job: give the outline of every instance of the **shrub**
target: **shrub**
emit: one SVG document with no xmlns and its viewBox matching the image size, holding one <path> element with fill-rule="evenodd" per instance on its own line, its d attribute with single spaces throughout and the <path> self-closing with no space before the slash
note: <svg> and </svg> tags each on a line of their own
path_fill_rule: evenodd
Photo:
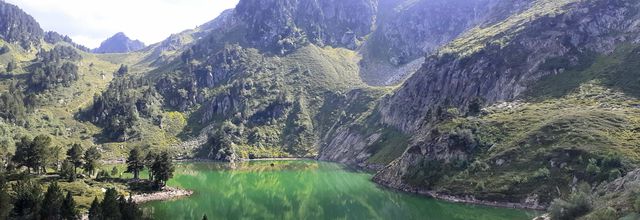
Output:
<svg viewBox="0 0 640 220">
<path fill-rule="evenodd" d="M 607 209 L 598 210 L 594 212 L 590 215 L 589 219 L 594 220 L 617 220 L 617 212 L 614 208 L 610 207 L 605 208 Z"/>
<path fill-rule="evenodd" d="M 621 171 L 618 169 L 614 169 L 609 172 L 609 177 L 608 177 L 610 181 L 620 178 L 622 175 Z"/>
<path fill-rule="evenodd" d="M 548 211 L 549 211 L 552 220 L 570 220 L 575 219 L 586 214 L 591 211 L 592 207 L 592 203 L 589 192 L 585 188 L 589 187 L 579 187 L 581 188 L 572 193 L 566 201 L 562 199 L 555 199 L 551 204 Z"/>
</svg>

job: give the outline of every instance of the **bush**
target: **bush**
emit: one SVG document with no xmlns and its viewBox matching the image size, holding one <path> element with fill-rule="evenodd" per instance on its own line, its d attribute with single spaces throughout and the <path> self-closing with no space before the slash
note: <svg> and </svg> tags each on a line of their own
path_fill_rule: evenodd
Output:
<svg viewBox="0 0 640 220">
<path fill-rule="evenodd" d="M 585 188 L 589 187 L 579 187 L 581 188 L 572 193 L 566 201 L 562 199 L 555 199 L 551 204 L 548 211 L 549 211 L 552 220 L 572 220 L 584 215 L 591 211 L 592 207 L 592 203 L 591 199 L 590 194 Z"/>
<path fill-rule="evenodd" d="M 598 210 L 594 212 L 590 215 L 589 219 L 592 220 L 617 220 L 617 212 L 614 208 L 610 207 L 605 208 L 607 209 Z"/>
<path fill-rule="evenodd" d="M 614 169 L 609 172 L 609 177 L 608 177 L 610 181 L 620 178 L 622 175 L 621 171 L 618 169 Z"/>
</svg>

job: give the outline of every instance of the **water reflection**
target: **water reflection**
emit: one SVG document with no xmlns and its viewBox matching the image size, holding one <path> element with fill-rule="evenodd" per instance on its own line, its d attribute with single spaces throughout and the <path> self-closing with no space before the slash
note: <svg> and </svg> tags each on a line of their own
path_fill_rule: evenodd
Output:
<svg viewBox="0 0 640 220">
<path fill-rule="evenodd" d="M 535 214 L 516 210 L 479 207 L 447 203 L 382 189 L 369 181 L 371 174 L 346 171 L 340 165 L 311 161 L 256 161 L 232 164 L 220 163 L 188 163 L 179 165 L 174 179 L 168 184 L 195 190 L 195 194 L 188 198 L 173 201 L 153 202 L 145 205 L 145 212 L 159 219 L 200 219 L 204 213 L 211 219 L 424 219 L 489 219 L 493 220 L 506 219 L 530 219 Z"/>
</svg>

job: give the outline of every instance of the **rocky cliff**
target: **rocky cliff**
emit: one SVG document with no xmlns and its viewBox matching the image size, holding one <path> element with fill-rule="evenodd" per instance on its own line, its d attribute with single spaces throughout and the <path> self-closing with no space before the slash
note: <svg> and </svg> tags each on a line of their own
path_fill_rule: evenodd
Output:
<svg viewBox="0 0 640 220">
<path fill-rule="evenodd" d="M 569 74 L 573 77 L 583 77 L 603 71 L 597 67 L 604 62 L 595 57 L 612 55 L 621 45 L 637 44 L 640 36 L 637 10 L 640 4 L 634 1 L 543 1 L 534 1 L 527 9 L 496 24 L 474 28 L 429 57 L 420 69 L 392 95 L 382 101 L 379 109 L 381 121 L 388 125 L 414 135 L 405 153 L 379 172 L 374 179 L 378 182 L 396 188 L 414 190 L 430 190 L 461 196 L 474 195 L 474 199 L 518 203 L 533 207 L 545 206 L 556 196 L 560 196 L 578 180 L 596 184 L 604 179 L 583 174 L 587 162 L 570 159 L 587 157 L 596 158 L 592 162 L 597 165 L 603 150 L 615 155 L 621 154 L 610 148 L 612 137 L 595 138 L 590 141 L 565 137 L 577 133 L 595 137 L 598 130 L 608 129 L 606 123 L 599 123 L 618 117 L 601 112 L 611 112 L 613 108 L 602 106 L 590 109 L 589 104 L 578 103 L 572 108 L 588 109 L 572 115 L 549 113 L 544 117 L 527 121 L 533 112 L 517 102 L 496 107 L 478 120 L 472 115 L 478 114 L 479 105 L 491 106 L 495 103 L 517 99 L 530 99 L 524 94 L 545 92 L 534 91 L 540 80 Z M 615 95 L 588 87 L 573 92 L 580 94 L 567 96 L 547 103 L 556 102 L 567 112 L 569 100 L 585 101 L 595 99 L 612 105 L 623 100 L 600 99 L 586 94 L 601 94 L 605 97 Z M 622 165 L 611 166 L 600 164 L 608 172 L 620 172 Z M 554 183 L 534 184 L 541 179 L 550 178 Z M 523 130 L 509 130 L 513 124 L 519 124 Z M 551 164 L 536 163 L 540 160 L 551 161 Z M 482 181 L 463 180 L 483 177 Z M 534 102 L 525 106 L 543 104 Z M 528 170 L 529 174 L 516 174 Z M 627 123 L 625 118 L 618 125 Z M 585 126 L 585 130 L 577 130 L 581 126 Z M 605 82 L 604 87 L 613 86 Z M 615 87 L 624 90 L 623 86 Z"/>
<path fill-rule="evenodd" d="M 236 8 L 236 13 L 242 21 L 246 22 L 250 31 L 247 35 L 253 45 L 264 48 L 272 49 L 281 54 L 298 48 L 308 42 L 321 46 L 325 45 L 346 47 L 354 50 L 364 38 L 371 32 L 374 25 L 377 11 L 377 2 L 373 0 L 343 1 L 332 1 L 292 0 L 281 1 L 269 0 L 265 1 L 251 0 L 240 1 Z"/>
<path fill-rule="evenodd" d="M 637 5 L 627 1 L 617 1 L 601 8 L 602 1 L 575 2 L 569 1 L 539 1 L 527 10 L 500 23 L 490 26 L 477 28 L 457 39 L 437 54 L 428 57 L 420 70 L 415 74 L 379 108 L 384 122 L 407 132 L 416 130 L 424 120 L 429 120 L 427 112 L 436 110 L 438 106 L 443 108 L 454 107 L 465 111 L 472 99 L 479 98 L 489 103 L 514 99 L 520 95 L 534 82 L 544 76 L 559 73 L 562 69 L 584 65 L 589 62 L 588 53 L 611 53 L 616 45 L 623 42 L 635 42 L 638 32 L 635 21 L 637 15 L 632 8 Z M 569 67 L 556 67 L 547 65 L 555 59 L 561 59 L 567 63 Z"/>
</svg>

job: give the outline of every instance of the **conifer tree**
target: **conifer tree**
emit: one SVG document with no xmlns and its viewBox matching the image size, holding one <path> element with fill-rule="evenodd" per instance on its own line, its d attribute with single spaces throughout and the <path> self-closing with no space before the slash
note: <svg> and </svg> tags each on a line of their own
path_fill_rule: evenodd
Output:
<svg viewBox="0 0 640 220">
<path fill-rule="evenodd" d="M 62 219 L 69 220 L 74 220 L 79 219 L 79 213 L 77 209 L 75 201 L 73 198 L 72 194 L 68 191 L 67 194 L 64 200 L 63 201 L 61 208 L 61 215 Z"/>
<path fill-rule="evenodd" d="M 133 173 L 134 177 L 133 178 L 137 180 L 138 178 L 139 180 L 139 173 L 144 167 L 144 162 L 142 157 L 138 148 L 133 148 L 130 152 L 126 162 L 127 164 L 127 168 L 126 172 L 129 173 Z"/>
<path fill-rule="evenodd" d="M 88 214 L 89 220 L 98 220 L 102 219 L 102 214 L 101 205 L 97 197 L 95 197 L 88 211 Z"/>
<path fill-rule="evenodd" d="M 57 183 L 58 182 L 52 182 L 49 186 L 44 196 L 42 203 L 43 205 L 40 211 L 40 216 L 47 220 L 56 220 L 61 219 L 61 208 L 64 198 L 63 194 Z"/>
</svg>

